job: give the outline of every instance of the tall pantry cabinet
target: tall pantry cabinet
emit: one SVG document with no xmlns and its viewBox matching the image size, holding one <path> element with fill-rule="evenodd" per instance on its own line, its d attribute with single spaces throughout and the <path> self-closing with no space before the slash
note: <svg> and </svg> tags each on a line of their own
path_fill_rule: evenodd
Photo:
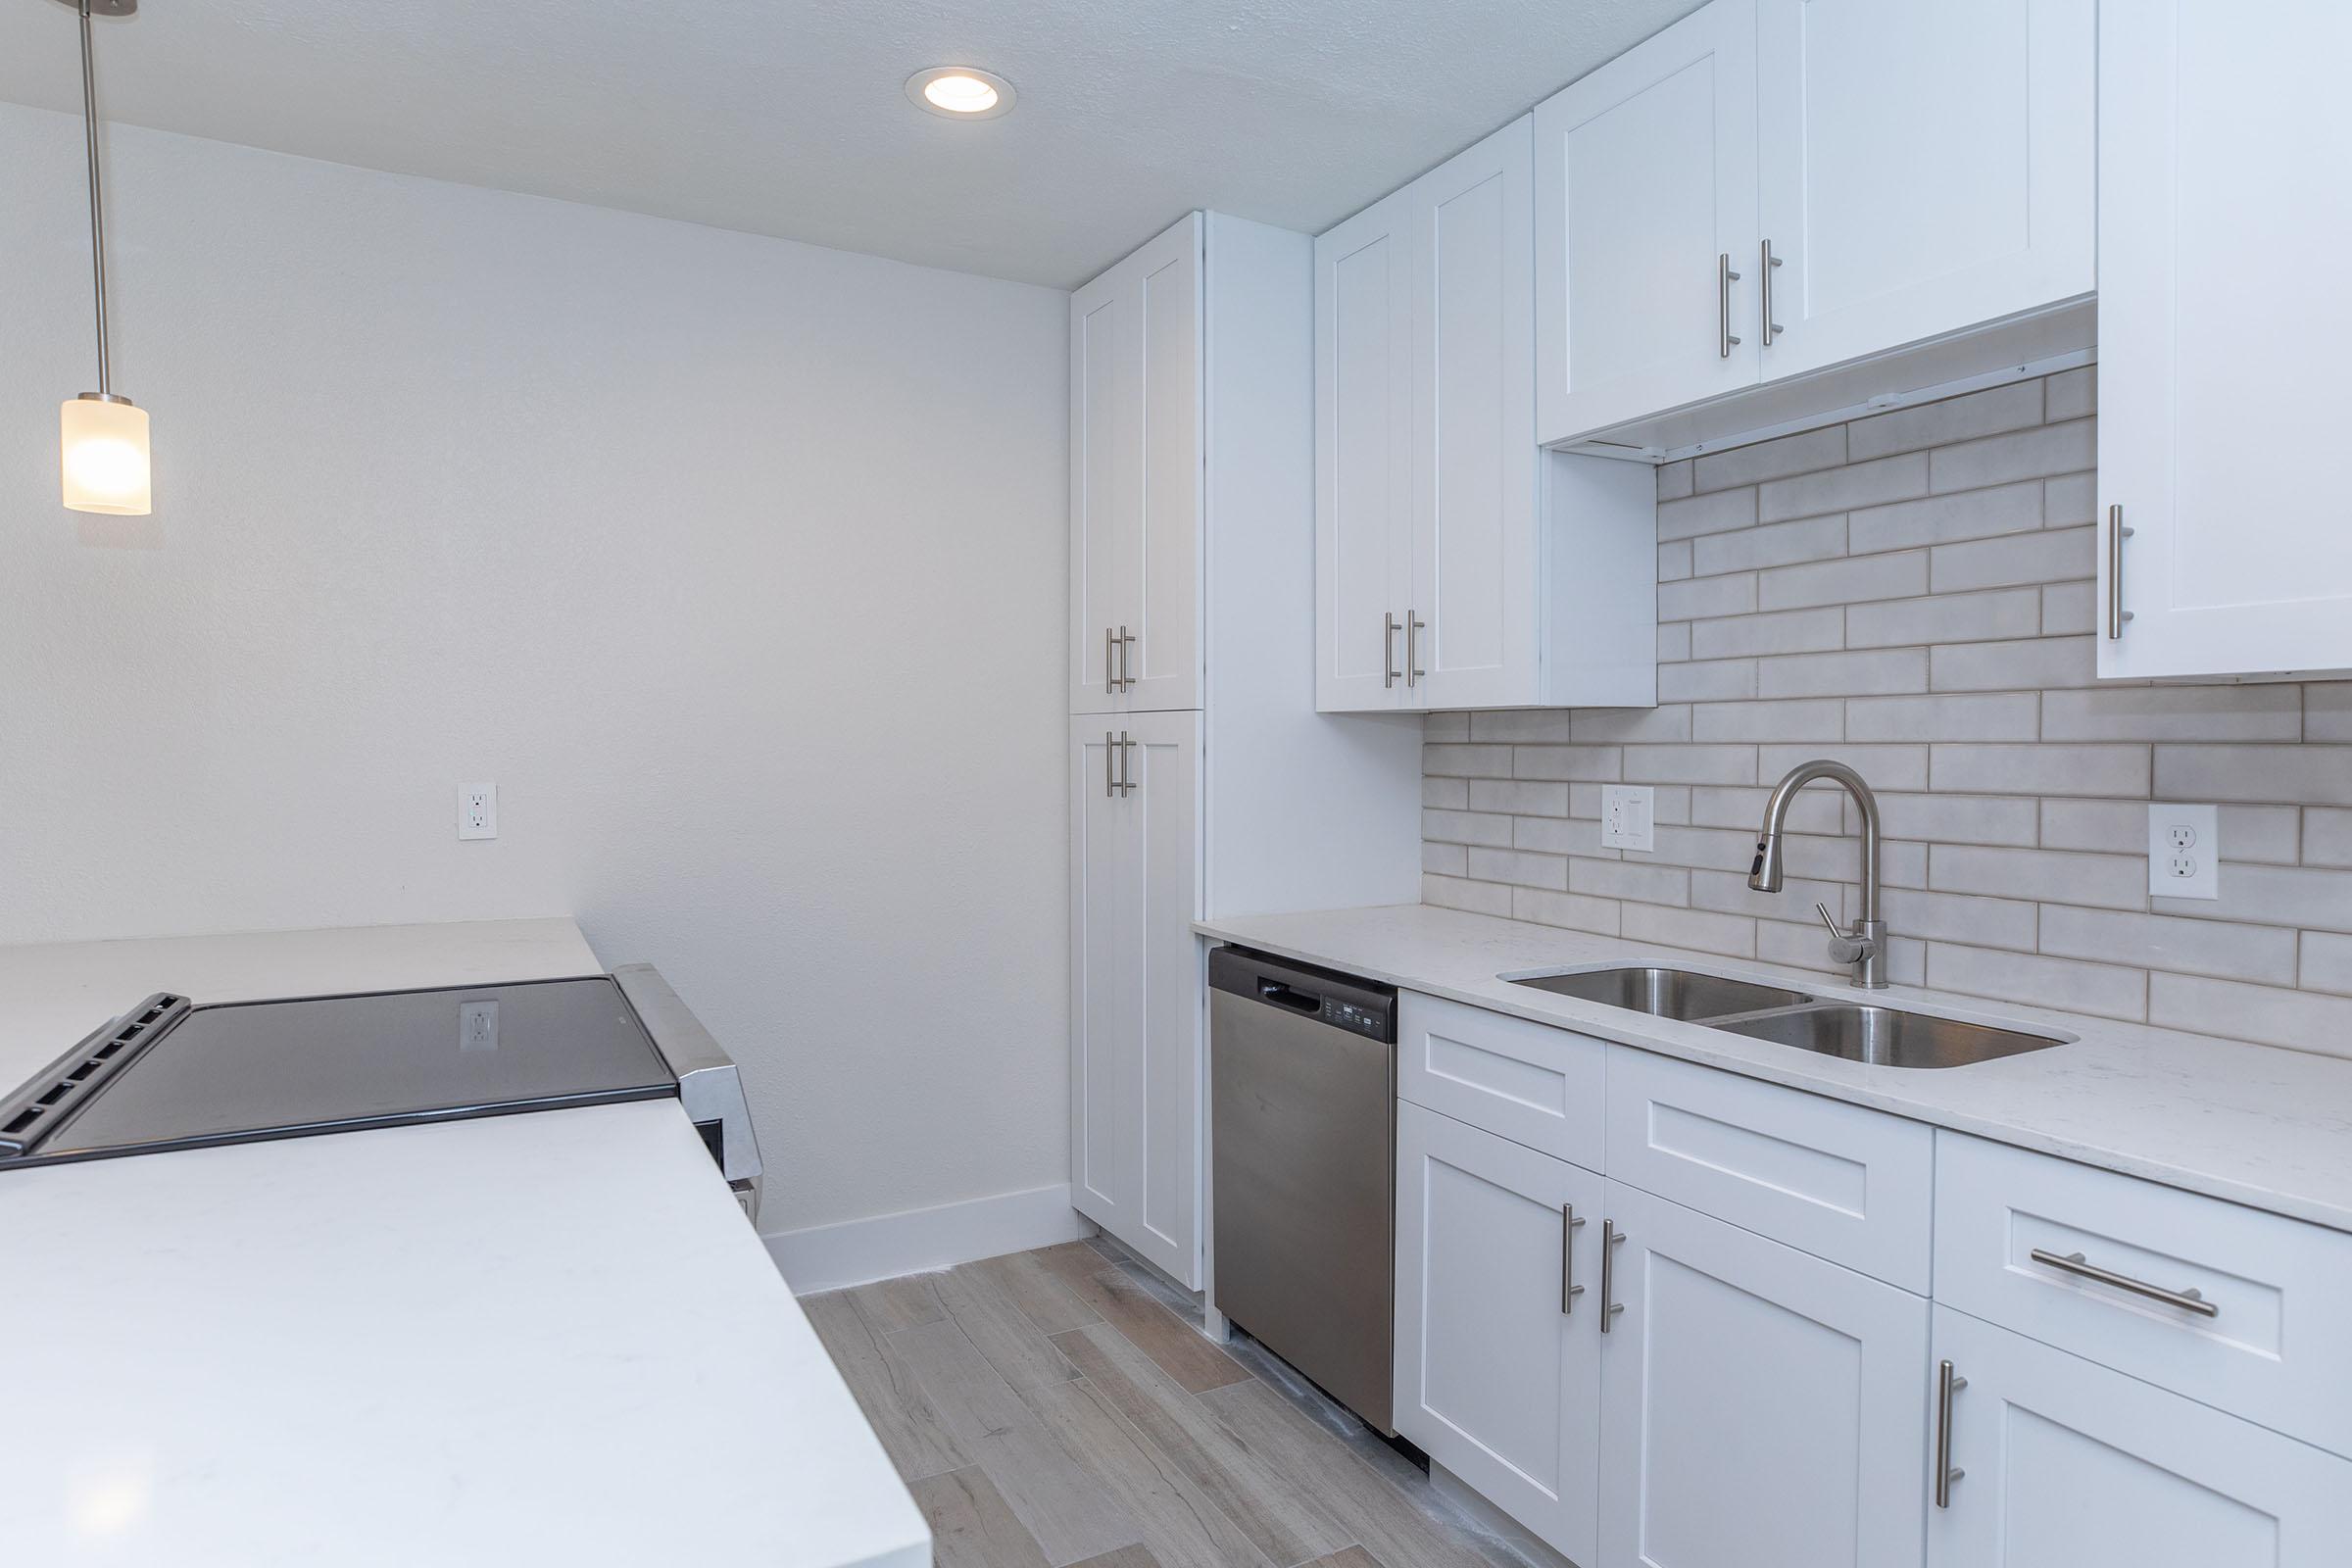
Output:
<svg viewBox="0 0 2352 1568">
<path fill-rule="evenodd" d="M 1315 713 L 1313 242 L 1308 237 L 1214 214 L 1191 214 L 1071 296 L 1071 576 L 1069 653 L 1071 1181 L 1073 1206 L 1182 1286 L 1202 1288 L 1207 1050 L 1202 1000 L 1203 944 L 1191 928 L 1201 917 L 1418 899 L 1419 718 L 1330 718 Z"/>
</svg>

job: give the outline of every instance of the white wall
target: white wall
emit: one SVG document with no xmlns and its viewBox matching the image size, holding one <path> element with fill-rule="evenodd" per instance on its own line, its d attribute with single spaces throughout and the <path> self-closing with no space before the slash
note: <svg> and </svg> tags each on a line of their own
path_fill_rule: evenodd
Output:
<svg viewBox="0 0 2352 1568">
<path fill-rule="evenodd" d="M 123 128 L 109 133 L 118 387 L 153 412 L 157 511 L 151 519 L 77 518 L 57 500 L 56 404 L 93 383 L 78 121 L 7 105 L 0 114 L 0 943 L 571 912 L 606 961 L 654 960 L 745 1066 L 768 1164 L 771 1232 L 1065 1181 L 1063 625 L 1066 563 L 1066 295 L 810 247 Z M 502 838 L 455 840 L 453 786 L 497 780 Z"/>
</svg>

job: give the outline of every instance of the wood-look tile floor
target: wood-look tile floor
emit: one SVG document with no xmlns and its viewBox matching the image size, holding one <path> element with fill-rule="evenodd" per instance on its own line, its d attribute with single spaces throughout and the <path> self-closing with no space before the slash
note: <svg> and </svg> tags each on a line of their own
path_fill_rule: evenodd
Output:
<svg viewBox="0 0 2352 1568">
<path fill-rule="evenodd" d="M 1523 1559 L 1434 1493 L 1425 1475 L 1277 1359 L 1243 1338 L 1228 1351 L 1199 1335 L 1189 1299 L 1103 1241 L 1070 1244 L 806 1298 L 806 1308 L 932 1527 L 940 1568 L 1523 1568 Z"/>
</svg>

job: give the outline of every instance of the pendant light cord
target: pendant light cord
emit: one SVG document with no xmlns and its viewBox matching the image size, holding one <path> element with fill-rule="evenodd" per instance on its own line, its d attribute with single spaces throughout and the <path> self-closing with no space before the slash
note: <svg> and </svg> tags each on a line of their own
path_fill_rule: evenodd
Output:
<svg viewBox="0 0 2352 1568">
<path fill-rule="evenodd" d="M 108 331 L 105 255 L 98 125 L 94 87 L 91 0 L 78 0 L 86 149 L 87 153 L 98 360 L 98 393 L 103 397 L 111 396 L 111 369 Z"/>
</svg>

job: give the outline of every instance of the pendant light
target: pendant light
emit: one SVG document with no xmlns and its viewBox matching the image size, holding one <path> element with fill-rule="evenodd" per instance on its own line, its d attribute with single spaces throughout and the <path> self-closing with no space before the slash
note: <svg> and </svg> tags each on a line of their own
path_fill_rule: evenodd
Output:
<svg viewBox="0 0 2352 1568">
<path fill-rule="evenodd" d="M 138 0 L 63 0 L 78 10 L 98 355 L 98 391 L 82 393 L 64 403 L 61 414 L 62 495 L 65 507 L 79 512 L 141 516 L 151 513 L 152 501 L 148 415 L 112 389 L 107 312 L 105 257 L 99 140 L 92 60 L 92 14 L 125 18 L 136 12 Z"/>
</svg>

